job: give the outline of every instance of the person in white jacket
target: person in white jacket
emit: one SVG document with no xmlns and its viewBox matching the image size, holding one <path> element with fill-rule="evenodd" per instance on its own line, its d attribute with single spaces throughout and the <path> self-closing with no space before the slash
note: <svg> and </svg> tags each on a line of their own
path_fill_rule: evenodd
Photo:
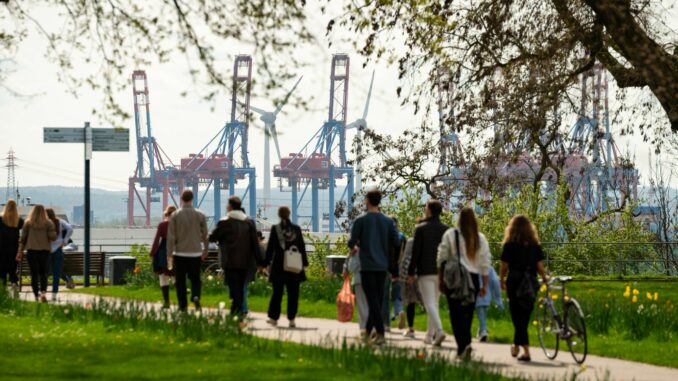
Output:
<svg viewBox="0 0 678 381">
<path fill-rule="evenodd" d="M 55 240 L 51 242 L 50 261 L 52 272 L 52 300 L 56 302 L 64 259 L 63 247 L 68 243 L 73 233 L 73 229 L 72 226 L 63 220 L 56 217 L 55 211 L 51 208 L 47 208 L 46 210 L 48 218 L 52 221 L 56 229 L 57 234 Z"/>
<path fill-rule="evenodd" d="M 471 328 L 475 306 L 475 303 L 465 303 L 460 300 L 450 298 L 446 285 L 443 280 L 445 264 L 450 261 L 459 262 L 469 272 L 473 282 L 475 292 L 474 299 L 486 294 L 491 257 L 488 242 L 484 235 L 478 231 L 478 225 L 473 209 L 466 207 L 461 210 L 457 228 L 450 228 L 444 235 L 438 248 L 437 265 L 439 273 L 439 286 L 441 290 L 447 297 L 452 328 L 457 345 L 457 356 L 464 360 L 470 359 L 471 353 Z M 484 281 L 480 287 L 480 276 Z"/>
</svg>

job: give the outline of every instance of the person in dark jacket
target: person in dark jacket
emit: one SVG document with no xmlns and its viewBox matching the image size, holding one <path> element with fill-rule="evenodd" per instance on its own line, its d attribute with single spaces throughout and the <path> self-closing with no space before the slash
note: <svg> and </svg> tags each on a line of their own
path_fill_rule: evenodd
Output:
<svg viewBox="0 0 678 381">
<path fill-rule="evenodd" d="M 535 301 L 519 297 L 516 291 L 526 275 L 536 282 L 536 276 L 538 272 L 544 283 L 548 283 L 543 263 L 544 257 L 540 244 L 536 228 L 525 215 L 516 215 L 511 220 L 505 231 L 501 258 L 500 277 L 501 288 L 507 291 L 509 302 L 509 308 L 514 328 L 514 341 L 511 347 L 511 355 L 516 358 L 519 353 L 519 347 L 523 347 L 523 355 L 518 357 L 518 361 L 530 361 L 528 328 Z M 506 278 L 508 272 L 508 281 Z"/>
<path fill-rule="evenodd" d="M 24 225 L 24 221 L 19 215 L 17 205 L 15 201 L 11 199 L 5 204 L 2 216 L 0 218 L 0 281 L 3 287 L 6 286 L 8 276 L 10 282 L 13 294 L 18 295 L 19 289 L 17 271 L 17 263 L 16 258 L 19 246 L 20 232 Z"/>
<path fill-rule="evenodd" d="M 226 217 L 218 222 L 217 226 L 209 237 L 209 242 L 218 242 L 221 255 L 220 256 L 221 265 L 232 302 L 230 310 L 231 315 L 240 319 L 244 318 L 243 310 L 244 290 L 252 272 L 261 261 L 256 226 L 254 222 L 242 211 L 240 198 L 232 195 L 228 200 Z"/>
<path fill-rule="evenodd" d="M 264 266 L 270 266 L 269 279 L 273 286 L 273 290 L 268 309 L 268 323 L 276 327 L 281 311 L 281 305 L 284 289 L 287 288 L 287 316 L 290 328 L 296 327 L 295 320 L 298 308 L 300 283 L 306 280 L 306 276 L 304 270 L 298 273 L 289 272 L 284 269 L 284 252 L 294 246 L 301 252 L 303 268 L 308 267 L 308 261 L 302 232 L 300 226 L 290 223 L 290 209 L 286 206 L 281 206 L 278 211 L 278 215 L 281 221 L 271 229 L 267 246 Z"/>
<path fill-rule="evenodd" d="M 170 216 L 176 211 L 176 207 L 172 205 L 167 207 L 164 213 L 164 220 L 159 223 L 150 253 L 152 260 L 152 266 L 154 273 L 158 274 L 160 286 L 163 298 L 163 309 L 170 309 L 169 280 L 174 275 L 172 271 L 168 269 L 167 254 L 167 236 Z"/>
<path fill-rule="evenodd" d="M 417 281 L 427 314 L 428 328 L 425 343 L 440 346 L 446 337 L 442 328 L 442 324 L 439 313 L 439 304 L 440 292 L 438 288 L 438 271 L 436 262 L 439 245 L 444 234 L 448 230 L 448 226 L 439 221 L 442 210 L 442 204 L 437 200 L 428 200 L 425 209 L 426 219 L 416 226 L 412 255 L 408 271 L 408 282 L 412 284 Z"/>
<path fill-rule="evenodd" d="M 395 252 L 392 248 L 400 246 L 399 234 L 392 219 L 381 213 L 379 206 L 382 198 L 381 192 L 376 188 L 367 192 L 365 199 L 367 211 L 356 219 L 352 227 L 348 245 L 351 250 L 350 255 L 359 255 L 361 274 L 361 279 L 368 305 L 368 320 L 366 326 L 367 334 L 371 334 L 373 329 L 377 332 L 371 343 L 373 345 L 385 345 L 385 326 L 382 316 L 384 293 L 384 288 L 387 272 L 397 275 L 397 260 L 393 260 L 389 257 Z"/>
</svg>

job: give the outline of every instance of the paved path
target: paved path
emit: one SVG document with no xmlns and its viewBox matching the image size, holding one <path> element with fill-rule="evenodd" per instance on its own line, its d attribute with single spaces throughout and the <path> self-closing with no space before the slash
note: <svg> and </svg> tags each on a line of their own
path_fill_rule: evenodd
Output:
<svg viewBox="0 0 678 381">
<path fill-rule="evenodd" d="M 590 355 L 586 358 L 586 365 L 583 369 L 575 363 L 568 352 L 560 352 L 558 358 L 554 361 L 546 359 L 540 347 L 531 348 L 532 362 L 527 364 L 518 362 L 510 356 L 508 344 L 500 344 L 473 342 L 473 358 L 493 365 L 500 372 L 508 376 L 517 375 L 535 380 L 547 379 L 564 380 L 575 373 L 580 373 L 577 380 L 625 380 L 678 381 L 678 369 L 664 367 L 629 361 Z M 253 334 L 262 338 L 291 341 L 304 344 L 337 346 L 345 339 L 358 341 L 359 329 L 355 323 L 341 323 L 335 320 L 297 317 L 297 329 L 287 329 L 285 319 L 281 318 L 279 328 L 270 327 L 266 322 L 266 314 L 253 312 L 249 315 L 252 319 L 247 328 Z M 448 337 L 441 349 L 433 349 L 423 343 L 424 332 L 416 332 L 416 339 L 403 338 L 402 331 L 396 329 L 386 337 L 390 345 L 403 348 L 424 349 L 437 352 L 454 361 L 456 351 L 453 337 Z M 73 293 L 59 293 L 59 303 L 90 303 L 102 297 L 92 295 Z M 153 303 L 145 303 L 148 307 L 159 309 L 161 304 Z M 31 293 L 22 293 L 22 298 L 33 300 Z M 119 301 L 123 299 L 105 297 L 109 301 Z"/>
</svg>

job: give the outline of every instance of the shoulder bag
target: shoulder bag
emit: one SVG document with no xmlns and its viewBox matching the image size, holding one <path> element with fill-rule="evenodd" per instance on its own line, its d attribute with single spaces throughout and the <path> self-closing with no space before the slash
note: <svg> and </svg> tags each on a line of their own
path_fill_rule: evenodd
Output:
<svg viewBox="0 0 678 381">
<path fill-rule="evenodd" d="M 285 249 L 285 239 L 280 224 L 275 226 L 277 236 L 281 247 L 283 251 L 283 270 L 287 272 L 298 274 L 303 270 L 303 264 L 302 257 L 301 253 L 295 245 L 291 245 L 289 248 Z"/>
<path fill-rule="evenodd" d="M 451 260 L 447 261 L 444 265 L 444 280 L 447 287 L 448 295 L 446 295 L 452 299 L 461 301 L 462 305 L 466 305 L 475 303 L 475 288 L 470 274 L 466 268 L 461 263 L 461 257 L 459 243 L 459 233 L 456 228 L 454 232 L 455 240 L 455 246 L 457 254 L 457 261 Z"/>
<path fill-rule="evenodd" d="M 516 290 L 516 298 L 519 299 L 520 303 L 526 305 L 524 306 L 529 306 L 533 305 L 537 297 L 537 293 L 538 285 L 531 272 L 532 266 L 532 260 L 534 257 L 530 251 L 530 257 L 528 263 Z"/>
</svg>

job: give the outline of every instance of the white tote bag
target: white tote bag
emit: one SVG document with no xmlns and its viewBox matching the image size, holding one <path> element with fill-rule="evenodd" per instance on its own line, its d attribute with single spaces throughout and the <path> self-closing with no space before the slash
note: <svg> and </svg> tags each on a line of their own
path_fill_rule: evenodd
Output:
<svg viewBox="0 0 678 381">
<path fill-rule="evenodd" d="M 283 270 L 287 272 L 298 274 L 303 270 L 303 265 L 302 254 L 295 245 L 289 246 L 291 247 L 285 250 L 285 240 L 280 225 L 276 225 L 276 231 L 281 248 L 284 250 L 283 265 Z"/>
</svg>

